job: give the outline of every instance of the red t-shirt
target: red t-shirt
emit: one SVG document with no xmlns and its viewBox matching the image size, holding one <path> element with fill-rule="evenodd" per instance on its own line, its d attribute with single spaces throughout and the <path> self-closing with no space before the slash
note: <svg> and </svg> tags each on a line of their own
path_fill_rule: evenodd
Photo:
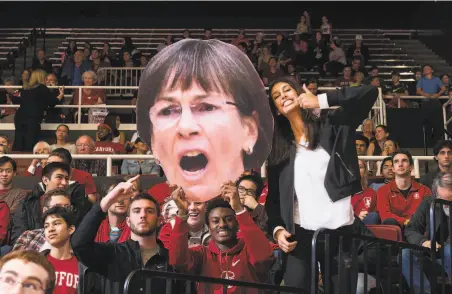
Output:
<svg viewBox="0 0 452 294">
<path fill-rule="evenodd" d="M 97 141 L 95 144 L 95 154 L 123 154 L 125 153 L 125 149 L 123 144 L 110 142 L 104 141 Z"/>
<path fill-rule="evenodd" d="M 351 199 L 351 203 L 354 210 L 355 215 L 359 216 L 360 212 L 363 211 L 367 211 L 368 213 L 377 211 L 376 210 L 376 204 L 377 200 L 376 193 L 372 188 L 366 188 L 360 193 L 353 195 Z"/>
<path fill-rule="evenodd" d="M 96 187 L 95 183 L 91 174 L 85 171 L 73 168 L 72 171 L 71 176 L 71 180 L 76 181 L 85 186 L 85 193 L 88 194 L 92 194 L 96 193 Z"/>
<path fill-rule="evenodd" d="M 50 262 L 53 266 L 55 270 L 56 276 L 56 285 L 53 294 L 77 294 L 77 289 L 79 277 L 78 266 L 78 261 L 75 256 L 68 260 L 58 260 L 49 255 L 47 257 Z"/>
</svg>

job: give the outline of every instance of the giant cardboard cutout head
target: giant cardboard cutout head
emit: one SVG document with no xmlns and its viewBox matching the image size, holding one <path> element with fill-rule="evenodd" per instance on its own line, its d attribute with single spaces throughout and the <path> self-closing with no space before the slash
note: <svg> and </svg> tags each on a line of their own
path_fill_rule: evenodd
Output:
<svg viewBox="0 0 452 294">
<path fill-rule="evenodd" d="M 236 180 L 245 169 L 260 168 L 270 152 L 273 132 L 273 120 L 264 86 L 248 57 L 235 46 L 216 40 L 206 41 L 187 39 L 166 47 L 151 59 L 141 77 L 137 105 L 137 127 L 140 138 L 151 147 L 153 155 L 159 160 L 169 182 L 182 187 L 188 199 L 192 201 L 206 201 L 220 195 L 220 188 L 223 183 Z"/>
</svg>

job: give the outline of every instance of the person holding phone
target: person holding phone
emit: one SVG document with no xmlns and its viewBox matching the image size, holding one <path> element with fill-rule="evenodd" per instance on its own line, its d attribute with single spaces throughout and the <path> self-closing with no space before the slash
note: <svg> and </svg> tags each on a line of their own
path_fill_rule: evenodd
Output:
<svg viewBox="0 0 452 294">
<path fill-rule="evenodd" d="M 266 203 L 269 231 L 287 256 L 286 270 L 284 277 L 285 285 L 302 288 L 309 291 L 311 287 L 311 242 L 314 232 L 319 229 L 352 231 L 361 221 L 355 218 L 350 197 L 362 190 L 355 143 L 356 129 L 368 115 L 378 96 L 377 87 L 365 86 L 353 88 L 346 87 L 317 96 L 311 93 L 304 84 L 303 91 L 289 79 L 282 77 L 269 86 L 269 101 L 275 123 L 272 149 L 268 161 L 268 195 Z M 341 106 L 325 115 L 317 115 L 319 109 L 325 109 L 333 106 Z M 332 236 L 330 245 L 332 258 L 337 251 L 337 243 Z M 324 262 L 319 255 L 319 260 L 324 274 Z M 337 267 L 331 264 L 331 276 Z M 320 249 L 324 257 L 324 248 Z M 326 280 L 332 277 L 322 277 Z"/>
</svg>

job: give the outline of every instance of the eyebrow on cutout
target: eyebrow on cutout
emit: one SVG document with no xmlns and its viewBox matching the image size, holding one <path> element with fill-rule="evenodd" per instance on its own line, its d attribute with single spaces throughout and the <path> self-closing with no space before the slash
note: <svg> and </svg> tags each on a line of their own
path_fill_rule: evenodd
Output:
<svg viewBox="0 0 452 294">
<path fill-rule="evenodd" d="M 37 277 L 33 276 L 29 276 L 24 280 L 31 280 L 35 281 L 39 283 L 42 288 L 43 286 L 42 281 Z M 16 277 L 18 276 L 18 273 L 13 271 L 7 271 L 4 273 L 10 274 Z"/>
<path fill-rule="evenodd" d="M 172 102 L 176 102 L 180 100 L 175 98 L 176 97 L 168 96 L 161 96 L 155 101 L 157 102 L 162 100 L 165 101 Z M 195 97 L 191 100 L 194 101 L 202 100 L 208 98 L 209 98 L 210 95 L 206 94 L 201 94 L 203 95 L 195 95 L 190 97 Z"/>
</svg>

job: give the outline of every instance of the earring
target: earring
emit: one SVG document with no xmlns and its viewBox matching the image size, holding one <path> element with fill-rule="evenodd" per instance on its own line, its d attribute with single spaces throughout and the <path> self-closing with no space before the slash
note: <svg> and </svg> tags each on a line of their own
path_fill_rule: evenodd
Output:
<svg viewBox="0 0 452 294">
<path fill-rule="evenodd" d="M 245 151 L 247 155 L 251 155 L 253 152 L 253 146 L 249 146 L 247 150 L 245 150 Z"/>
</svg>

